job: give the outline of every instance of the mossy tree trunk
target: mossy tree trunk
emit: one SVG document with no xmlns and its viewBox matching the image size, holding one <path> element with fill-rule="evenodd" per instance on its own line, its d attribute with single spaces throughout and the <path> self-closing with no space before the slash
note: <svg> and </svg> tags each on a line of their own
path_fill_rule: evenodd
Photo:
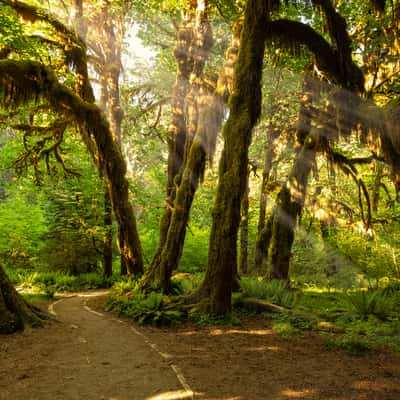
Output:
<svg viewBox="0 0 400 400">
<path fill-rule="evenodd" d="M 102 172 L 103 179 L 104 195 L 104 226 L 103 249 L 103 272 L 106 277 L 112 276 L 112 258 L 113 260 L 112 251 L 113 232 L 112 225 L 112 205 L 111 198 L 110 194 L 108 190 L 107 182 L 104 176 L 104 172 Z M 108 90 L 106 77 L 102 73 L 99 80 L 100 86 L 100 93 L 99 106 L 105 115 L 107 112 Z M 98 66 L 96 64 L 95 69 L 98 70 Z"/>
<path fill-rule="evenodd" d="M 269 250 L 269 278 L 274 279 L 289 280 L 289 265 L 291 256 L 291 252 L 297 220 L 301 212 L 305 199 L 309 174 L 315 163 L 316 150 L 317 146 L 317 139 L 310 135 L 313 113 L 311 108 L 313 99 L 315 96 L 310 78 L 306 77 L 304 81 L 302 98 L 297 129 L 297 140 L 299 148 L 295 158 L 294 164 L 288 178 L 286 185 L 282 187 L 278 194 L 276 204 L 271 219 L 270 233 Z"/>
<path fill-rule="evenodd" d="M 239 270 L 241 274 L 246 274 L 248 271 L 248 234 L 249 220 L 248 222 L 249 214 L 249 170 L 247 175 L 245 192 L 242 197 L 241 204 L 241 210 L 240 233 L 240 242 L 239 265 Z"/>
<path fill-rule="evenodd" d="M 113 209 L 120 231 L 120 235 L 122 239 L 121 256 L 125 258 L 130 274 L 139 275 L 143 273 L 143 257 L 133 209 L 129 201 L 129 186 L 126 176 L 126 165 L 120 150 L 113 139 L 108 122 L 101 111 L 95 104 L 83 100 L 68 88 L 58 82 L 56 75 L 52 70 L 37 62 L 21 60 L 0 60 L 0 96 L 5 107 L 16 107 L 23 103 L 33 100 L 46 99 L 56 112 L 68 117 L 81 127 L 85 137 L 89 137 L 93 145 L 93 156 L 99 171 L 105 171 L 108 181 L 108 190 L 110 191 Z"/>
<path fill-rule="evenodd" d="M 110 129 L 115 143 L 119 148 L 121 141 L 121 125 L 123 118 L 123 112 L 120 103 L 119 79 L 122 68 L 121 61 L 121 52 L 123 39 L 125 32 L 123 19 L 125 13 L 124 9 L 119 13 L 111 15 L 109 9 L 111 3 L 107 0 L 102 0 L 97 16 L 99 23 L 97 27 L 90 33 L 95 35 L 95 38 L 88 37 L 89 46 L 93 54 L 92 61 L 95 70 L 99 77 L 101 88 L 100 107 L 107 117 L 110 124 Z M 104 202 L 104 225 L 105 231 L 103 247 L 104 263 L 104 273 L 108 276 L 112 274 L 112 239 L 113 235 L 112 228 L 112 197 L 111 193 L 107 193 L 110 186 L 106 175 L 104 178 L 105 191 Z M 118 225 L 118 244 L 120 248 L 121 258 L 121 274 L 136 274 L 141 272 L 130 270 L 132 266 L 130 261 L 126 259 L 124 255 L 129 253 L 124 248 L 126 241 L 125 234 Z M 77 20 L 81 24 L 77 24 L 77 31 L 82 40 L 87 40 L 87 30 L 83 31 L 85 25 L 83 17 L 82 4 L 81 0 L 76 1 L 80 3 L 79 12 L 76 12 Z M 93 101 L 95 100 L 87 97 L 86 101 Z M 87 81 L 89 78 L 85 75 Z"/>
<path fill-rule="evenodd" d="M 316 142 L 313 138 L 309 137 L 305 145 L 296 158 L 289 180 L 286 186 L 282 188 L 278 195 L 276 205 L 272 219 L 272 224 L 269 255 L 269 278 L 274 279 L 289 280 L 289 267 L 296 223 L 303 206 L 306 193 L 307 181 L 312 168 L 315 162 L 316 148 Z"/>
<path fill-rule="evenodd" d="M 8 334 L 29 327 L 37 326 L 41 325 L 44 315 L 26 302 L 17 292 L 6 275 L 4 270 L 0 264 L 0 334 Z"/>
<path fill-rule="evenodd" d="M 266 218 L 267 204 L 268 195 L 274 185 L 274 179 L 271 178 L 272 164 L 275 154 L 274 146 L 275 146 L 274 140 L 279 137 L 280 133 L 271 122 L 268 128 L 267 137 L 265 148 L 265 152 L 263 169 L 259 205 L 259 218 L 257 228 L 257 234 L 255 246 L 255 270 L 260 273 L 263 271 L 267 256 L 267 252 L 268 246 L 266 246 L 266 238 L 269 234 L 268 229 L 265 222 Z M 272 116 L 274 115 L 274 111 L 272 111 Z"/>
<path fill-rule="evenodd" d="M 182 19 L 177 34 L 177 43 L 174 51 L 174 55 L 177 67 L 177 73 L 176 80 L 173 92 L 172 113 L 172 120 L 167 139 L 168 147 L 168 155 L 167 184 L 164 210 L 160 220 L 159 243 L 150 267 L 151 271 L 155 269 L 160 262 L 161 253 L 167 238 L 176 191 L 180 181 L 180 176 L 184 159 L 186 138 L 187 134 L 186 117 L 186 104 L 185 100 L 190 88 L 190 76 L 193 70 L 193 63 L 194 63 L 191 45 L 193 40 L 193 32 L 195 17 L 196 2 L 192 0 L 187 1 L 186 9 L 182 11 Z"/>
<path fill-rule="evenodd" d="M 223 129 L 224 145 L 219 167 L 219 180 L 215 204 L 212 212 L 213 216 L 208 259 L 208 265 L 205 278 L 195 297 L 200 301 L 205 299 L 208 303 L 209 311 L 214 314 L 225 314 L 231 310 L 231 301 L 232 287 L 237 268 L 237 236 L 240 220 L 240 205 L 242 196 L 245 190 L 248 161 L 248 148 L 251 142 L 252 130 L 260 115 L 261 107 L 261 89 L 262 67 L 265 45 L 265 37 L 269 16 L 269 3 L 262 0 L 249 0 L 247 3 L 241 37 L 241 42 L 238 59 L 235 71 L 234 90 L 230 100 L 230 114 L 228 120 Z"/>
<path fill-rule="evenodd" d="M 101 29 L 100 33 L 103 43 L 101 47 L 102 51 L 102 56 L 99 60 L 103 60 L 100 70 L 101 75 L 105 82 L 107 95 L 106 112 L 113 138 L 117 146 L 121 149 L 121 126 L 124 114 L 120 102 L 119 78 L 122 70 L 121 57 L 122 42 L 125 31 L 122 23 L 119 23 L 118 36 L 115 32 L 115 25 L 122 18 L 119 16 L 112 16 L 109 12 L 110 5 L 108 0 L 103 0 L 101 8 Z M 112 216 L 109 210 L 111 210 L 111 196 L 106 194 L 105 199 L 105 214 L 106 212 L 105 225 L 106 234 L 105 236 L 104 251 L 107 256 L 107 270 L 112 270 L 112 239 L 113 235 L 112 228 Z M 129 266 L 129 262 L 123 257 L 121 251 L 121 275 L 134 273 L 128 270 Z M 118 228 L 118 245 L 120 249 L 123 240 L 119 227 Z"/>
<path fill-rule="evenodd" d="M 206 81 L 202 75 L 202 71 L 212 43 L 211 29 L 205 14 L 206 4 L 202 3 L 202 7 L 197 10 L 196 26 L 198 51 L 194 52 L 195 60 L 191 79 L 193 83 L 188 110 L 188 140 L 186 144 L 186 154 L 182 176 L 171 213 L 171 217 L 166 239 L 157 264 L 153 263 L 152 267 L 144 279 L 143 286 L 147 286 L 152 283 L 158 283 L 166 293 L 172 288 L 170 279 L 173 271 L 177 269 L 182 253 L 187 226 L 194 197 L 199 184 L 203 177 L 207 158 L 212 162 L 217 135 L 223 123 L 225 104 L 232 87 L 233 75 L 233 67 L 237 58 L 237 52 L 239 44 L 238 29 L 235 29 L 231 45 L 227 50 L 224 70 L 220 73 L 215 88 L 215 82 Z"/>
<path fill-rule="evenodd" d="M 172 171 L 175 175 L 173 187 L 169 187 L 167 191 L 169 195 L 169 205 L 162 216 L 159 246 L 148 273 L 143 282 L 143 286 L 155 283 L 161 286 L 166 293 L 170 290 L 170 278 L 173 270 L 177 268 L 182 252 L 191 205 L 199 182 L 203 177 L 206 159 L 205 132 L 204 127 L 199 130 L 199 122 L 206 117 L 206 111 L 214 101 L 203 81 L 203 69 L 213 42 L 211 29 L 206 12 L 207 2 L 202 0 L 195 2 L 189 2 L 189 5 L 196 7 L 193 15 L 193 10 L 189 10 L 194 19 L 191 23 L 191 35 L 186 33 L 184 37 L 191 41 L 183 44 L 178 41 L 178 46 L 189 46 L 185 62 L 179 63 L 180 52 L 175 53 L 178 64 L 178 76 L 176 88 L 185 93 L 185 98 L 179 98 L 181 113 L 174 115 L 174 123 L 180 122 L 174 127 L 182 134 L 174 136 L 175 148 L 170 148 L 168 176 L 170 180 Z M 177 85 L 183 77 L 185 81 L 185 86 Z M 181 71 L 183 64 L 188 68 Z M 197 149 L 192 153 L 192 147 Z M 187 171 L 189 167 L 191 171 Z"/>
<path fill-rule="evenodd" d="M 105 277 L 111 277 L 113 272 L 113 268 L 112 263 L 113 259 L 112 248 L 113 238 L 112 221 L 113 223 L 112 214 L 112 206 L 111 197 L 106 184 L 104 186 L 104 230 L 105 230 L 103 242 L 103 272 Z"/>
</svg>

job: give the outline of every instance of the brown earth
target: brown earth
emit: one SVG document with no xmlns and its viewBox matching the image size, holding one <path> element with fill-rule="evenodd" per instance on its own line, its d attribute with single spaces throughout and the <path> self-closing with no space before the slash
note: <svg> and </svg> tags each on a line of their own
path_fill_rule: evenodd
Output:
<svg viewBox="0 0 400 400">
<path fill-rule="evenodd" d="M 387 350 L 367 353 L 361 356 L 352 356 L 340 351 L 328 351 L 320 337 L 314 334 L 293 338 L 282 338 L 271 330 L 270 321 L 263 319 L 245 321 L 240 328 L 203 328 L 188 326 L 171 329 L 144 328 L 128 323 L 118 322 L 116 317 L 102 310 L 104 301 L 98 298 L 71 297 L 54 304 L 59 322 L 47 324 L 45 328 L 10 336 L 0 336 L 0 400 L 48 400 L 53 399 L 106 400 L 165 400 L 191 398 L 188 385 L 193 390 L 195 399 L 208 400 L 281 400 L 304 399 L 339 400 L 400 400 L 400 355 Z M 95 314 L 84 307 L 86 302 L 104 315 Z M 179 370 L 184 373 L 178 380 Z"/>
</svg>

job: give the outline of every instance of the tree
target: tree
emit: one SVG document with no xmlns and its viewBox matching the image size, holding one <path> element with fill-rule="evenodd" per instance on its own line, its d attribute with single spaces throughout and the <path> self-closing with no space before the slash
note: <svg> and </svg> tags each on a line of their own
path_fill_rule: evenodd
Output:
<svg viewBox="0 0 400 400">
<path fill-rule="evenodd" d="M 12 333 L 20 329 L 41 325 L 42 321 L 45 316 L 37 309 L 26 302 L 17 292 L 7 277 L 2 266 L 0 264 L 0 334 Z"/>
<path fill-rule="evenodd" d="M 178 266 L 182 251 L 191 208 L 197 188 L 204 175 L 207 157 L 211 162 L 215 148 L 216 138 L 223 121 L 224 113 L 224 105 L 228 96 L 232 79 L 230 73 L 236 60 L 236 54 L 240 29 L 235 28 L 231 46 L 227 51 L 225 67 L 216 81 L 216 76 L 207 77 L 203 72 L 204 67 L 207 57 L 212 45 L 212 38 L 211 27 L 208 20 L 206 2 L 198 1 L 196 12 L 196 21 L 193 35 L 192 52 L 193 62 L 190 80 L 191 85 L 185 100 L 187 109 L 186 116 L 184 152 L 181 170 L 175 178 L 176 191 L 173 205 L 168 211 L 169 215 L 169 224 L 163 247 L 157 253 L 147 275 L 144 280 L 144 287 L 150 282 L 158 284 L 166 293 L 172 289 L 170 280 L 172 273 Z M 163 216 L 162 223 L 167 220 Z"/>
<path fill-rule="evenodd" d="M 270 3 L 260 0 L 251 0 L 247 2 L 241 37 L 241 43 L 235 73 L 233 92 L 230 99 L 230 115 L 223 129 L 224 147 L 219 166 L 219 180 L 216 199 L 213 211 L 213 220 L 210 238 L 208 265 L 205 278 L 199 290 L 195 295 L 194 299 L 201 301 L 207 299 L 207 307 L 213 314 L 224 314 L 231 310 L 231 298 L 232 288 L 237 269 L 237 235 L 240 219 L 240 205 L 242 196 L 245 190 L 247 174 L 248 150 L 251 140 L 252 130 L 260 115 L 261 109 L 261 85 L 262 67 L 266 34 L 270 16 Z"/>
<path fill-rule="evenodd" d="M 119 238 L 121 257 L 125 259 L 127 267 L 129 273 L 137 275 L 143 273 L 143 263 L 141 247 L 133 211 L 128 199 L 128 183 L 125 177 L 126 167 L 120 151 L 113 141 L 108 123 L 97 107 L 93 104 L 94 98 L 88 77 L 85 45 L 76 35 L 59 21 L 42 10 L 24 4 L 17 1 L 2 0 L 2 3 L 9 5 L 26 18 L 34 22 L 38 20 L 46 22 L 56 30 L 63 50 L 66 54 L 66 65 L 74 65 L 76 72 L 75 89 L 78 96 L 74 95 L 67 87 L 58 83 L 53 71 L 38 63 L 32 62 L 3 60 L 1 69 L 5 72 L 1 84 L 3 106 L 16 106 L 33 99 L 38 98 L 47 99 L 56 113 L 73 113 L 72 119 L 78 123 L 83 141 L 96 162 L 100 171 L 104 168 L 108 181 L 108 188 L 110 192 L 114 211 L 119 227 Z M 12 87 L 18 75 L 33 74 L 22 83 Z M 67 110 L 65 103 L 65 95 L 68 99 L 71 109 Z M 12 65 L 16 65 L 16 71 L 12 71 Z M 21 99 L 21 93 L 25 93 Z"/>
</svg>

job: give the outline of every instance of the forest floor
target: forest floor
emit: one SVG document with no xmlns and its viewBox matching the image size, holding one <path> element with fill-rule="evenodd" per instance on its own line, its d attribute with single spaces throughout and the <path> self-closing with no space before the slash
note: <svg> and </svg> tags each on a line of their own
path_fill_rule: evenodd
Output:
<svg viewBox="0 0 400 400">
<path fill-rule="evenodd" d="M 400 400 L 400 354 L 387 350 L 368 352 L 356 357 L 339 350 L 327 350 L 322 338 L 314 333 L 285 338 L 272 331 L 271 322 L 263 318 L 253 318 L 242 322 L 241 327 L 206 328 L 188 325 L 165 329 L 140 327 L 104 311 L 105 295 L 101 291 L 72 297 L 64 297 L 52 305 L 58 321 L 49 323 L 43 328 L 8 336 L 0 336 L 0 400 L 165 400 L 194 398 L 204 400 L 281 400 L 304 399 L 339 400 Z"/>
</svg>

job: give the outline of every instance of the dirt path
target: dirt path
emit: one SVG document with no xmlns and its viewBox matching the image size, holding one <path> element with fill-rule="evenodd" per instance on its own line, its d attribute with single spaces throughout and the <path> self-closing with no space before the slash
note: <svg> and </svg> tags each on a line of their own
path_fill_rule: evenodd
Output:
<svg viewBox="0 0 400 400">
<path fill-rule="evenodd" d="M 164 329 L 139 327 L 129 322 L 118 322 L 116 317 L 104 311 L 104 297 L 73 297 L 54 304 L 60 322 L 26 333 L 0 337 L 0 400 L 168 400 L 190 398 L 190 394 L 184 391 L 173 367 L 179 366 L 193 391 L 195 400 L 400 400 L 400 354 L 389 351 L 372 352 L 359 356 L 352 356 L 340 351 L 327 351 L 321 338 L 312 332 L 303 337 L 283 338 L 271 330 L 270 321 L 262 318 L 245 321 L 239 328 L 201 328 L 192 326 Z M 86 301 L 90 309 L 84 309 Z"/>
<path fill-rule="evenodd" d="M 139 335 L 124 323 L 120 323 L 110 315 L 104 315 L 91 311 L 85 304 L 87 297 L 77 296 L 60 300 L 51 307 L 60 322 L 44 328 L 35 330 L 29 334 L 20 334 L 10 338 L 0 337 L 0 400 L 7 400 L 130 400 L 187 399 L 192 397 L 183 389 L 165 354 L 164 359 Z"/>
</svg>

